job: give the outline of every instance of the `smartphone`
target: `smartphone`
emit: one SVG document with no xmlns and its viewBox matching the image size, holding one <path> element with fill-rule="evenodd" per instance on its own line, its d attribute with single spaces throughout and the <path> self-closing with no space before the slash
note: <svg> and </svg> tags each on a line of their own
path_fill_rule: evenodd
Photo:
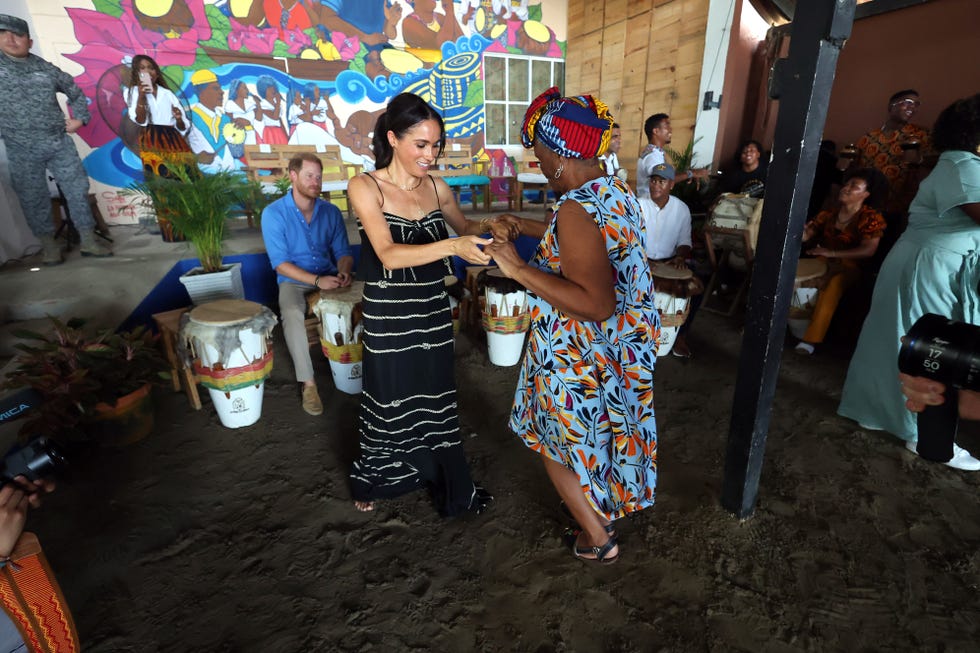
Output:
<svg viewBox="0 0 980 653">
<path fill-rule="evenodd" d="M 141 85 L 152 86 L 150 75 L 147 71 L 140 71 L 139 76 Z"/>
</svg>

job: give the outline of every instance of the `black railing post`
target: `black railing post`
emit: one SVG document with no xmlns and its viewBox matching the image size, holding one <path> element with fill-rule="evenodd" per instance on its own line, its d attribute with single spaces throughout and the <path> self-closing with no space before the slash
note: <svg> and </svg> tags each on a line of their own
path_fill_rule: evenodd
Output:
<svg viewBox="0 0 980 653">
<path fill-rule="evenodd" d="M 788 58 L 777 61 L 770 76 L 770 95 L 780 101 L 774 139 L 773 154 L 766 183 L 766 194 L 746 313 L 746 319 L 734 396 L 721 501 L 723 506 L 740 518 L 751 516 L 755 507 L 787 319 L 808 203 L 839 52 L 850 33 L 857 0 L 809 0 L 797 3 L 791 28 Z"/>
</svg>

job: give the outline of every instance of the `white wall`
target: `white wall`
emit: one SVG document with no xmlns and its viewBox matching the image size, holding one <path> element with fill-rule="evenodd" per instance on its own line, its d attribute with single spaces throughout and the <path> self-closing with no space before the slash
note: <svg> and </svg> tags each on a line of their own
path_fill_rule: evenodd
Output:
<svg viewBox="0 0 980 653">
<path fill-rule="evenodd" d="M 694 160 L 697 167 L 710 166 L 716 171 L 720 162 L 712 161 L 719 128 L 720 111 L 715 108 L 708 110 L 703 109 L 703 98 L 707 91 L 713 92 L 713 100 L 717 101 L 722 92 L 725 74 L 725 69 L 736 0 L 710 0 L 705 39 L 705 46 L 698 100 L 698 107 L 694 137 L 698 141 L 694 148 Z"/>
</svg>

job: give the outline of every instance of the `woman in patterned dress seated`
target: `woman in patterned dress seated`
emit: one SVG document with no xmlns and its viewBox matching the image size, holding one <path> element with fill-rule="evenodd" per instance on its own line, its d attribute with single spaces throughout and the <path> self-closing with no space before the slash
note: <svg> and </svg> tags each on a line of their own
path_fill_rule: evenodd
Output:
<svg viewBox="0 0 980 653">
<path fill-rule="evenodd" d="M 428 489 L 441 516 L 452 516 L 468 510 L 481 511 L 493 497 L 473 482 L 460 440 L 454 372 L 454 339 L 450 304 L 444 279 L 452 274 L 451 257 L 458 256 L 473 264 L 487 264 L 491 258 L 481 248 L 494 241 L 479 235 L 489 231 L 502 238 L 517 236 L 520 220 L 503 216 L 476 222 L 464 218 L 447 183 L 427 173 L 443 149 L 444 128 L 441 116 L 417 95 L 406 93 L 396 96 L 377 120 L 372 143 L 377 169 L 351 179 L 348 193 L 360 222 L 362 249 L 357 277 L 365 282 L 363 301 L 363 385 L 359 422 L 360 454 L 351 471 L 352 493 L 357 510 L 371 511 L 376 500 L 396 497 L 420 488 Z M 459 235 L 450 239 L 447 224 Z"/>
<path fill-rule="evenodd" d="M 652 279 L 645 254 L 643 220 L 639 203 L 624 181 L 604 175 L 596 159 L 608 148 L 613 122 L 605 105 L 589 96 L 562 97 L 555 87 L 538 96 L 526 113 L 521 135 L 524 148 L 533 148 L 552 189 L 559 195 L 554 219 L 549 224 L 521 222 L 522 232 L 543 238 L 533 258 L 525 264 L 511 244 L 496 240 L 487 248 L 502 271 L 528 289 L 532 323 L 509 425 L 530 448 L 542 455 L 546 472 L 579 529 L 567 531 L 565 538 L 575 556 L 588 561 L 610 563 L 620 555 L 613 521 L 652 505 L 657 474 L 653 379 L 659 323 Z"/>
<path fill-rule="evenodd" d="M 794 351 L 807 355 L 813 354 L 817 345 L 823 342 L 832 318 L 845 291 L 859 280 L 862 272 L 861 264 L 870 260 L 875 254 L 886 228 L 885 220 L 875 207 L 880 206 L 887 191 L 887 182 L 882 174 L 873 168 L 865 168 L 850 173 L 838 196 L 839 205 L 836 209 L 821 212 L 804 226 L 803 241 L 808 245 L 807 254 L 825 258 L 828 268 L 826 280 L 818 295 L 809 326 Z"/>
</svg>

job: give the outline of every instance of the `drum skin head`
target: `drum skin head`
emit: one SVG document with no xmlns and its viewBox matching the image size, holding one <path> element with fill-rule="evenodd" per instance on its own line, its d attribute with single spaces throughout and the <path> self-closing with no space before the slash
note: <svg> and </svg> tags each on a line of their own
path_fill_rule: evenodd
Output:
<svg viewBox="0 0 980 653">
<path fill-rule="evenodd" d="M 680 280 L 689 279 L 693 276 L 693 272 L 688 268 L 679 269 L 666 263 L 658 262 L 651 262 L 651 272 L 654 277 L 659 277 L 665 279 L 671 279 Z"/>
<path fill-rule="evenodd" d="M 826 262 L 822 259 L 814 258 L 799 259 L 796 276 L 796 282 L 804 281 L 823 276 L 827 271 L 827 267 Z"/>
<path fill-rule="evenodd" d="M 222 299 L 200 305 L 191 310 L 190 319 L 198 323 L 214 325 L 228 325 L 252 319 L 258 315 L 263 309 L 262 305 L 251 301 L 234 299 Z"/>
</svg>

